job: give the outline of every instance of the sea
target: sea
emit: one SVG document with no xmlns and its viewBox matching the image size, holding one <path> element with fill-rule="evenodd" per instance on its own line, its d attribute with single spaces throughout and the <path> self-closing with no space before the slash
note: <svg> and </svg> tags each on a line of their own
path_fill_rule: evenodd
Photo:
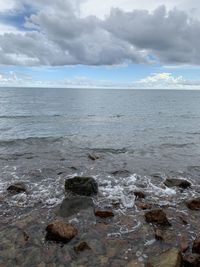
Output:
<svg viewBox="0 0 200 267">
<path fill-rule="evenodd" d="M 15 224 L 28 216 L 39 218 L 45 223 L 52 218 L 54 210 L 62 201 L 65 197 L 64 183 L 66 179 L 76 176 L 90 176 L 95 178 L 99 185 L 99 193 L 98 198 L 94 200 L 96 205 L 103 207 L 118 205 L 116 214 L 135 216 L 135 200 L 133 193 L 135 189 L 146 193 L 148 199 L 161 206 L 171 205 L 171 213 L 177 212 L 177 207 L 191 197 L 199 196 L 200 190 L 200 91 L 184 90 L 142 90 L 108 89 L 69 89 L 47 88 L 0 88 L 0 210 L 1 228 L 4 234 L 1 238 L 10 239 L 4 235 L 16 226 Z M 133 234 L 143 223 L 142 219 L 136 216 L 132 225 L 124 219 L 115 223 L 115 229 L 109 229 L 108 238 L 125 237 L 129 232 Z M 177 189 L 164 186 L 165 178 L 184 178 L 191 182 L 191 188 L 183 192 Z M 28 193 L 14 195 L 10 195 L 7 191 L 8 186 L 16 182 L 22 182 L 26 184 Z M 141 246 L 132 255 L 136 255 L 140 262 L 144 262 L 149 252 L 145 250 L 144 242 L 150 245 L 154 243 L 152 236 L 147 240 L 140 240 Z M 8 244 L 1 259 L 7 259 L 8 266 L 18 266 L 14 259 L 8 254 Z M 117 266 L 124 266 L 124 262 L 130 258 L 128 245 L 126 245 L 127 254 L 119 257 Z M 40 266 L 42 255 L 35 264 L 29 265 L 28 259 L 24 264 L 18 259 L 19 266 Z M 96 266 L 96 258 L 92 258 L 87 266 Z M 195 231 L 194 227 L 188 226 L 188 232 L 193 236 Z M 188 217 L 187 208 L 181 206 L 181 211 Z M 17 251 L 18 245 L 16 249 L 18 256 L 28 252 L 24 250 Z M 90 154 L 98 156 L 98 160 L 91 160 Z M 96 254 L 103 256 L 103 250 Z M 40 251 L 43 243 L 42 239 L 40 246 Z M 34 234 L 32 227 L 30 233 Z"/>
</svg>

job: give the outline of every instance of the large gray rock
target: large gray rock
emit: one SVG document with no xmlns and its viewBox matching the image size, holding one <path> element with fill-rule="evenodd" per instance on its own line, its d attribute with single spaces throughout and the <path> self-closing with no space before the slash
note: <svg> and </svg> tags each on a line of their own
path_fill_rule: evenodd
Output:
<svg viewBox="0 0 200 267">
<path fill-rule="evenodd" d="M 177 179 L 169 178 L 167 179 L 166 179 L 164 183 L 166 186 L 171 188 L 172 187 L 179 187 L 185 189 L 191 186 L 191 183 L 188 181 L 184 179 Z"/>
<path fill-rule="evenodd" d="M 156 256 L 149 260 L 149 261 L 146 266 L 147 267 L 181 267 L 182 265 L 182 256 L 180 252 L 177 248 L 172 248 L 164 252 L 157 256 Z"/>
<path fill-rule="evenodd" d="M 98 185 L 94 178 L 90 177 L 80 177 L 78 176 L 73 178 L 65 180 L 65 188 L 67 191 L 71 191 L 72 193 L 85 196 L 89 196 L 96 195 L 98 192 Z"/>
<path fill-rule="evenodd" d="M 75 214 L 76 214 L 82 210 L 89 209 L 89 208 L 93 210 L 93 202 L 91 198 L 87 197 L 74 197 L 72 198 L 68 198 L 64 199 L 57 213 L 57 215 L 58 215 L 64 218 L 69 217 Z"/>
</svg>

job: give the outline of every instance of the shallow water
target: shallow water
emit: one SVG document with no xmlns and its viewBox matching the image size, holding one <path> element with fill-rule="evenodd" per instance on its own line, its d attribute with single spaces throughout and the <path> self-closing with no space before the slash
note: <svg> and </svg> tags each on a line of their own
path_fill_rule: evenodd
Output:
<svg viewBox="0 0 200 267">
<path fill-rule="evenodd" d="M 0 181 L 1 237 L 3 241 L 1 263 L 8 262 L 6 266 L 39 266 L 43 261 L 44 266 L 65 266 L 65 259 L 69 267 L 78 265 L 88 266 L 124 266 L 130 259 L 137 259 L 143 263 L 153 251 L 158 252 L 163 248 L 178 242 L 177 236 L 183 233 L 187 233 L 189 240 L 193 239 L 198 230 L 196 223 L 199 219 L 199 213 L 189 211 L 185 205 L 185 201 L 192 197 L 199 195 L 200 191 L 200 104 L 200 91 L 128 90 L 105 90 L 23 89 L 19 88 L 7 89 L 1 88 L 0 93 L 0 157 L 1 177 Z M 114 208 L 116 216 L 111 222 L 100 222 L 90 214 L 80 214 L 71 219 L 77 224 L 80 232 L 78 238 L 61 248 L 56 244 L 49 244 L 45 242 L 45 228 L 49 221 L 55 218 L 55 210 L 65 197 L 64 186 L 65 179 L 77 175 L 86 175 L 93 176 L 99 184 L 99 195 L 93 200 L 97 206 Z M 147 201 L 156 207 L 161 206 L 165 208 L 173 224 L 170 242 L 162 245 L 154 239 L 153 227 L 144 222 L 144 211 L 138 210 L 135 204 L 135 198 L 133 192 L 140 189 L 147 194 Z M 166 188 L 163 183 L 166 177 L 175 177 L 188 179 L 192 183 L 192 187 L 184 191 Z M 14 181 L 24 181 L 28 188 L 28 194 L 11 195 L 7 193 L 6 188 Z M 76 256 L 73 251 L 73 245 L 84 237 L 92 248 L 92 253 Z M 179 213 L 189 216 L 189 222 L 188 226 L 183 226 L 178 218 Z M 27 232 L 31 237 L 29 243 L 24 243 L 20 235 L 22 230 Z M 93 161 L 88 158 L 88 153 L 94 153 L 100 156 L 99 160 Z M 35 263 L 31 265 L 29 261 L 34 259 Z M 26 261 L 20 260 L 25 256 Z M 122 247 L 119 252 L 117 246 Z"/>
</svg>

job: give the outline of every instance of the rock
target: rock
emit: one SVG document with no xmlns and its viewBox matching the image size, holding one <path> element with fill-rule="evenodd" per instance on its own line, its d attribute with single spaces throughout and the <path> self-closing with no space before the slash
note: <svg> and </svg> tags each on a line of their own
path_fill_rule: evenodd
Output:
<svg viewBox="0 0 200 267">
<path fill-rule="evenodd" d="M 150 223 L 154 223 L 160 225 L 166 226 L 170 226 L 171 225 L 168 220 L 165 213 L 162 209 L 154 209 L 156 210 L 152 210 L 145 213 L 145 216 L 146 222 Z"/>
<path fill-rule="evenodd" d="M 145 193 L 144 193 L 140 191 L 135 191 L 134 194 L 136 198 L 143 198 L 143 200 L 146 196 Z"/>
<path fill-rule="evenodd" d="M 192 253 L 193 254 L 191 254 L 184 256 L 183 261 L 184 266 L 187 267 L 200 267 L 200 255 Z"/>
<path fill-rule="evenodd" d="M 200 197 L 196 198 L 195 198 L 191 200 L 187 203 L 187 207 L 192 210 L 200 210 Z"/>
<path fill-rule="evenodd" d="M 189 248 L 189 244 L 185 236 L 181 236 L 180 240 L 180 244 L 181 252 L 185 253 Z"/>
<path fill-rule="evenodd" d="M 143 265 L 136 260 L 133 260 L 129 262 L 126 266 L 127 267 L 143 267 Z"/>
<path fill-rule="evenodd" d="M 98 155 L 89 153 L 88 156 L 88 158 L 92 160 L 93 161 L 100 159 L 100 155 L 99 157 Z"/>
<path fill-rule="evenodd" d="M 89 196 L 96 195 L 98 192 L 98 185 L 94 178 L 90 177 L 77 177 L 79 176 L 72 178 L 65 181 L 65 189 L 70 191 L 76 194 L 85 196 Z"/>
<path fill-rule="evenodd" d="M 95 215 L 96 216 L 101 218 L 105 218 L 114 217 L 114 212 L 113 214 L 112 210 L 101 210 L 97 209 L 94 211 Z"/>
<path fill-rule="evenodd" d="M 147 210 L 152 208 L 152 205 L 147 203 L 140 202 L 136 202 L 135 205 L 139 208 L 143 210 Z"/>
<path fill-rule="evenodd" d="M 119 176 L 126 177 L 130 175 L 130 172 L 127 170 L 116 170 L 118 171 L 113 171 L 111 174 L 115 176 Z"/>
<path fill-rule="evenodd" d="M 193 245 L 192 250 L 193 253 L 200 254 L 200 237 L 197 237 L 194 241 Z"/>
<path fill-rule="evenodd" d="M 91 250 L 91 249 L 86 242 L 82 242 L 80 243 L 76 246 L 74 248 L 75 252 L 78 253 L 82 252 L 86 250 Z"/>
<path fill-rule="evenodd" d="M 181 221 L 184 225 L 187 225 L 188 223 L 185 217 L 187 216 L 181 215 L 179 217 Z"/>
<path fill-rule="evenodd" d="M 64 218 L 71 216 L 75 214 L 76 214 L 82 210 L 89 209 L 89 208 L 93 209 L 93 202 L 91 198 L 87 197 L 81 197 L 81 196 L 79 197 L 67 198 L 63 200 L 57 213 L 57 215 L 58 215 Z"/>
<path fill-rule="evenodd" d="M 164 235 L 162 231 L 163 230 L 157 229 L 155 229 L 155 239 L 161 241 L 165 240 L 164 239 Z"/>
<path fill-rule="evenodd" d="M 180 187 L 184 189 L 185 189 L 191 186 L 191 183 L 188 181 L 184 179 L 173 179 L 169 178 L 165 180 L 164 184 L 168 187 L 173 187 L 177 186 L 175 187 Z"/>
<path fill-rule="evenodd" d="M 71 224 L 65 223 L 61 221 L 54 221 L 53 223 L 48 225 L 46 229 L 47 233 L 46 238 L 48 240 L 60 242 L 65 243 L 69 242 L 69 241 L 75 237 L 78 233 L 77 229 Z"/>
<path fill-rule="evenodd" d="M 9 192 L 17 194 L 20 193 L 26 192 L 26 188 L 24 184 L 25 183 L 19 182 L 15 183 L 14 184 L 9 186 L 7 189 Z"/>
<path fill-rule="evenodd" d="M 153 257 L 147 264 L 146 267 L 181 267 L 182 261 L 182 256 L 180 252 L 177 248 L 171 248 L 157 256 Z"/>
</svg>

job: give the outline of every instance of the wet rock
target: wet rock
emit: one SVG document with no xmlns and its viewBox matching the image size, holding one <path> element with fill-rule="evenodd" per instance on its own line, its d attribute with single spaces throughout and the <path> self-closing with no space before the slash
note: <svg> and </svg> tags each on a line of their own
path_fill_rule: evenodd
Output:
<svg viewBox="0 0 200 267">
<path fill-rule="evenodd" d="M 103 210 L 95 209 L 94 214 L 95 212 L 95 216 L 102 218 L 107 218 L 114 217 L 114 212 L 113 214 L 112 210 Z"/>
<path fill-rule="evenodd" d="M 188 181 L 184 179 L 177 179 L 173 178 L 175 179 L 167 178 L 169 179 L 166 179 L 164 183 L 166 186 L 171 188 L 172 187 L 179 187 L 185 189 L 191 186 L 191 183 Z"/>
<path fill-rule="evenodd" d="M 180 246 L 181 252 L 185 253 L 189 248 L 189 244 L 187 238 L 185 236 L 181 236 L 180 241 Z"/>
<path fill-rule="evenodd" d="M 69 242 L 69 241 L 75 237 L 78 233 L 77 229 L 71 224 L 65 223 L 61 221 L 54 221 L 53 223 L 48 225 L 46 229 L 47 233 L 46 238 L 48 240 L 60 242 L 65 243 Z"/>
<path fill-rule="evenodd" d="M 187 207 L 192 210 L 200 210 L 200 197 L 196 198 L 195 198 L 191 200 L 187 203 Z"/>
<path fill-rule="evenodd" d="M 172 248 L 164 252 L 159 255 L 154 257 L 147 263 L 146 267 L 181 267 L 182 265 L 182 256 L 180 252 L 177 248 Z"/>
<path fill-rule="evenodd" d="M 91 250 L 91 249 L 87 243 L 86 242 L 82 242 L 80 243 L 76 246 L 74 248 L 75 252 L 78 253 L 82 252 L 86 250 Z"/>
<path fill-rule="evenodd" d="M 200 267 L 200 255 L 192 253 L 193 254 L 191 254 L 184 256 L 183 261 L 184 267 Z"/>
<path fill-rule="evenodd" d="M 135 191 L 134 194 L 137 199 L 140 198 L 140 199 L 143 198 L 143 200 L 146 196 L 145 193 L 144 193 L 140 191 Z"/>
<path fill-rule="evenodd" d="M 89 197 L 74 197 L 72 198 L 68 198 L 64 199 L 60 206 L 58 211 L 57 214 L 58 215 L 64 218 L 71 216 L 75 214 L 76 214 L 82 210 L 89 209 L 93 209 L 93 202 L 91 198 Z"/>
<path fill-rule="evenodd" d="M 24 183 L 20 182 L 16 182 L 18 183 L 14 183 L 14 184 L 9 186 L 7 189 L 7 191 L 12 192 L 10 193 L 14 193 L 16 194 L 26 192 L 26 185 L 25 187 Z"/>
<path fill-rule="evenodd" d="M 194 241 L 193 245 L 192 250 L 193 253 L 200 254 L 200 237 L 197 237 Z"/>
<path fill-rule="evenodd" d="M 116 170 L 118 171 L 113 171 L 111 174 L 115 176 L 119 176 L 126 177 L 130 175 L 130 172 L 127 170 Z"/>
<path fill-rule="evenodd" d="M 89 196 L 96 195 L 98 192 L 98 185 L 94 178 L 90 177 L 77 177 L 79 176 L 72 178 L 65 181 L 65 189 L 70 191 L 76 194 L 85 196 Z"/>
<path fill-rule="evenodd" d="M 187 225 L 188 223 L 184 215 L 180 215 L 179 217 L 181 221 L 184 225 Z"/>
<path fill-rule="evenodd" d="M 165 240 L 164 239 L 164 236 L 163 231 L 159 229 L 155 229 L 155 239 L 161 241 Z"/>
<path fill-rule="evenodd" d="M 89 153 L 88 156 L 88 158 L 92 160 L 93 161 L 100 159 L 100 156 L 98 155 Z"/>
<path fill-rule="evenodd" d="M 137 207 L 143 210 L 147 210 L 152 208 L 152 205 L 148 203 L 141 202 L 137 202 L 135 203 Z"/>
<path fill-rule="evenodd" d="M 165 212 L 161 209 L 154 209 L 156 210 L 152 210 L 145 213 L 145 216 L 146 222 L 151 223 L 152 223 L 165 226 L 169 226 L 171 225 L 166 216 Z"/>
</svg>

